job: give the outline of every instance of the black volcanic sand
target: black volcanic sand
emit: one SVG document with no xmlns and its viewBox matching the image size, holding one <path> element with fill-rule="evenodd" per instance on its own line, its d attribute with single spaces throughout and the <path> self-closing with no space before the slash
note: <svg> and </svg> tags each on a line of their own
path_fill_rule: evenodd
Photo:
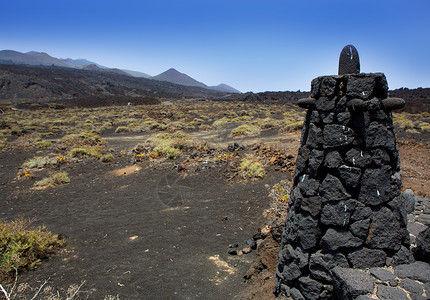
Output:
<svg viewBox="0 0 430 300">
<path fill-rule="evenodd" d="M 69 286 L 85 281 L 78 295 L 84 299 L 102 299 L 108 295 L 118 296 L 122 299 L 232 299 L 244 286 L 243 277 L 255 257 L 254 253 L 234 257 L 227 253 L 230 244 L 238 243 L 240 249 L 246 246 L 245 241 L 253 236 L 264 222 L 262 211 L 268 207 L 268 189 L 265 185 L 271 186 L 285 178 L 286 173 L 269 171 L 263 180 L 231 183 L 226 183 L 223 176 L 226 166 L 220 165 L 202 169 L 191 176 L 181 177 L 173 167 L 176 161 L 169 161 L 151 166 L 146 162 L 133 165 L 128 157 L 116 157 L 113 163 L 107 164 L 88 159 L 61 167 L 70 175 L 71 183 L 51 189 L 36 190 L 32 188 L 34 181 L 42 178 L 16 180 L 17 170 L 26 159 L 35 156 L 33 152 L 17 151 L 13 153 L 0 153 L 0 219 L 11 220 L 21 215 L 27 218 L 37 218 L 35 225 L 45 224 L 52 233 L 66 235 L 66 246 L 57 254 L 45 261 L 36 269 L 19 275 L 18 283 L 27 283 L 35 290 L 26 292 L 30 298 L 44 281 L 49 278 L 47 286 L 56 293 L 57 289 L 64 296 Z"/>
</svg>

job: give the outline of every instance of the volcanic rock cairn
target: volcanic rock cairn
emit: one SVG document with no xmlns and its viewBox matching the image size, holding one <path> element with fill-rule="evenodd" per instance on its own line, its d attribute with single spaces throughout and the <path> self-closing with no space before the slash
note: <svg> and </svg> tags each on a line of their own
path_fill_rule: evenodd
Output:
<svg viewBox="0 0 430 300">
<path fill-rule="evenodd" d="M 358 53 L 354 46 L 348 45 L 341 52 L 339 63 L 339 75 L 317 77 L 311 84 L 311 98 L 298 100 L 298 105 L 308 110 L 303 128 L 289 204 L 290 208 L 286 218 L 278 260 L 274 293 L 291 296 L 295 299 L 336 299 L 336 287 L 333 283 L 337 274 L 334 270 L 337 266 L 349 270 L 409 263 L 413 260 L 407 228 L 406 200 L 401 193 L 401 175 L 399 158 L 393 126 L 391 110 L 403 107 L 405 103 L 401 98 L 387 98 L 388 86 L 384 73 L 361 73 Z M 359 276 L 352 280 L 360 281 Z"/>
</svg>

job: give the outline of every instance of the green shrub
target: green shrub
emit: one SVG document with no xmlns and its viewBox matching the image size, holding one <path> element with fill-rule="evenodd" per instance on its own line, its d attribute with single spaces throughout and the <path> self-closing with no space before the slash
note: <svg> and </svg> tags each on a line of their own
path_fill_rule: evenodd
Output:
<svg viewBox="0 0 430 300">
<path fill-rule="evenodd" d="M 57 165 L 59 162 L 59 158 L 57 157 L 53 157 L 45 156 L 43 157 L 35 157 L 26 162 L 21 166 L 24 168 L 28 168 L 32 169 L 36 168 L 41 169 L 43 168 Z"/>
<path fill-rule="evenodd" d="M 417 129 L 413 128 L 407 128 L 406 131 L 408 133 L 415 133 L 413 134 L 417 133 L 420 133 Z"/>
<path fill-rule="evenodd" d="M 71 150 L 70 151 L 70 156 L 73 157 L 94 157 L 99 158 L 102 156 L 103 152 L 103 150 L 99 147 L 77 147 L 79 148 L 74 148 Z"/>
<path fill-rule="evenodd" d="M 49 254 L 53 252 L 55 248 L 64 245 L 64 241 L 58 238 L 58 236 L 51 233 L 43 226 L 35 228 L 30 228 L 32 221 L 26 220 L 21 217 L 21 218 L 15 221 L 7 222 L 0 222 L 0 278 L 3 278 L 11 274 L 11 271 L 31 268 L 39 264 L 43 258 L 46 258 Z"/>
<path fill-rule="evenodd" d="M 171 159 L 175 159 L 181 154 L 181 150 L 180 150 L 169 145 L 162 145 L 162 144 L 155 147 L 154 150 L 160 157 L 163 157 Z"/>
<path fill-rule="evenodd" d="M 257 177 L 262 178 L 265 174 L 266 173 L 262 163 L 254 158 L 250 157 L 252 158 L 245 158 L 241 160 L 240 168 L 244 173 L 244 174 L 250 178 L 252 178 Z"/>
<path fill-rule="evenodd" d="M 414 124 L 412 120 L 410 119 L 411 117 L 411 115 L 406 113 L 394 113 L 393 116 L 393 124 L 401 128 L 408 129 L 412 129 L 414 128 Z"/>
<path fill-rule="evenodd" d="M 248 121 L 252 120 L 252 117 L 250 116 L 238 116 L 240 117 L 235 117 L 235 118 L 230 121 L 232 122 L 241 122 Z"/>
<path fill-rule="evenodd" d="M 114 157 L 111 153 L 107 154 L 106 154 L 102 156 L 101 156 L 100 160 L 103 162 L 109 162 L 113 161 Z"/>
<path fill-rule="evenodd" d="M 302 121 L 293 121 L 295 122 L 290 122 L 288 123 L 280 129 L 280 132 L 291 132 L 299 130 L 301 130 L 303 126 L 304 122 Z"/>
<path fill-rule="evenodd" d="M 261 129 L 265 129 L 272 128 L 278 125 L 279 122 L 271 118 L 267 118 L 263 119 L 255 119 L 255 120 L 251 122 L 251 124 L 259 126 Z"/>
<path fill-rule="evenodd" d="M 6 138 L 4 138 L 3 134 L 0 134 L 0 148 L 4 148 L 7 144 L 7 142 Z"/>
<path fill-rule="evenodd" d="M 126 133 L 130 131 L 130 129 L 128 127 L 124 126 L 119 126 L 115 131 L 115 133 Z"/>
<path fill-rule="evenodd" d="M 173 159 L 177 158 L 181 154 L 181 150 L 189 148 L 193 146 L 193 141 L 182 131 L 180 130 L 173 133 L 160 133 L 150 137 L 146 140 L 145 145 L 140 145 L 135 148 L 134 152 L 138 153 L 142 153 L 142 151 L 146 151 L 148 153 L 152 152 L 152 151 L 157 153 L 157 156 Z"/>
<path fill-rule="evenodd" d="M 167 129 L 168 126 L 164 124 L 162 124 L 156 121 L 152 120 L 148 120 L 143 122 L 143 126 L 148 128 L 150 129 L 163 130 Z"/>
<path fill-rule="evenodd" d="M 71 134 L 64 136 L 61 140 L 61 142 L 70 145 L 90 145 L 88 146 L 103 145 L 107 143 L 97 134 L 96 134 L 89 132 L 80 132 L 82 133 L 75 134 Z"/>
<path fill-rule="evenodd" d="M 229 118 L 225 117 L 222 118 L 217 120 L 211 125 L 216 128 L 224 126 L 230 122 L 232 121 Z"/>
<path fill-rule="evenodd" d="M 65 172 L 59 172 L 52 174 L 48 177 L 34 183 L 35 186 L 42 187 L 54 187 L 58 185 L 69 183 L 70 183 L 70 178 L 69 178 L 67 173 Z"/>
<path fill-rule="evenodd" d="M 45 141 L 41 140 L 42 141 L 37 141 L 36 144 L 37 147 L 40 148 L 47 148 L 51 146 L 52 144 L 53 143 L 49 141 Z"/>
<path fill-rule="evenodd" d="M 430 132 L 430 123 L 424 122 L 420 123 L 419 126 L 420 130 L 426 132 Z"/>
<path fill-rule="evenodd" d="M 242 124 L 231 131 L 231 135 L 234 136 L 245 136 L 256 135 L 260 133 L 260 127 L 255 125 L 247 124 Z"/>
</svg>

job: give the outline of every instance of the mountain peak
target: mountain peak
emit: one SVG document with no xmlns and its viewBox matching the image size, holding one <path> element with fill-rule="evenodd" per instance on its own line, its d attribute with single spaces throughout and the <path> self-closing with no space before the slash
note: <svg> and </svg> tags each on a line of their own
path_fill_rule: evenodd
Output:
<svg viewBox="0 0 430 300">
<path fill-rule="evenodd" d="M 166 71 L 160 74 L 153 77 L 151 78 L 157 80 L 170 82 L 176 84 L 187 86 L 195 86 L 200 87 L 207 88 L 207 86 L 201 82 L 198 81 L 185 74 L 180 72 L 173 68 L 171 68 Z"/>
<path fill-rule="evenodd" d="M 209 88 L 214 90 L 223 91 L 221 92 L 236 93 L 241 93 L 240 91 L 226 84 L 222 83 L 216 86 L 210 86 Z"/>
</svg>

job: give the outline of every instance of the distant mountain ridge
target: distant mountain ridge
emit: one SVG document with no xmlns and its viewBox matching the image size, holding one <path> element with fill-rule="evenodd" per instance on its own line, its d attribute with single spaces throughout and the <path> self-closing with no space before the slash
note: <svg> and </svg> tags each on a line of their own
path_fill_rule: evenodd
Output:
<svg viewBox="0 0 430 300">
<path fill-rule="evenodd" d="M 208 86 L 203 83 L 196 80 L 184 73 L 182 73 L 172 68 L 158 75 L 152 77 L 146 73 L 135 71 L 122 69 L 110 68 L 106 67 L 85 59 L 57 58 L 53 57 L 46 53 L 42 52 L 31 51 L 26 53 L 22 53 L 14 50 L 0 50 L 0 64 L 14 64 L 55 66 L 78 69 L 83 69 L 100 72 L 113 73 L 135 77 L 164 81 L 185 86 L 200 87 L 223 92 L 234 93 L 241 93 L 241 92 L 225 84 L 221 84 L 216 86 Z"/>
<path fill-rule="evenodd" d="M 6 61 L 10 61 L 17 64 L 41 65 L 54 65 L 62 67 L 69 67 L 68 63 L 63 62 L 60 60 L 52 57 L 45 53 L 32 51 L 27 53 L 22 53 L 17 51 L 9 50 L 2 50 L 0 53 L 0 60 Z"/>
</svg>

